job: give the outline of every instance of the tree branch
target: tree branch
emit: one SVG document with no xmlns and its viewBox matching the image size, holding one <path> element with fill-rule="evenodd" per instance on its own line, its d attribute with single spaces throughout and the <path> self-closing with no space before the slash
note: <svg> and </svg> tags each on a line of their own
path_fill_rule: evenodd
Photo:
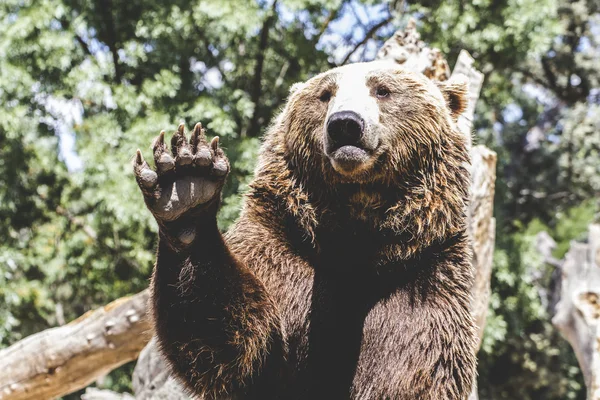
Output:
<svg viewBox="0 0 600 400">
<path fill-rule="evenodd" d="M 344 65 L 347 64 L 353 54 L 362 46 L 367 43 L 378 30 L 393 20 L 391 15 L 386 18 L 373 26 L 369 30 L 365 35 L 365 36 L 346 56 L 340 65 Z"/>
<path fill-rule="evenodd" d="M 116 33 L 113 17 L 113 7 L 112 0 L 102 0 L 101 5 L 101 10 L 107 30 L 107 44 L 111 53 L 115 70 L 115 82 L 120 83 L 122 78 L 122 74 L 121 65 L 119 61 Z"/>
<path fill-rule="evenodd" d="M 76 40 L 86 55 L 93 57 L 93 55 L 90 50 L 88 45 L 82 37 L 80 36 L 73 30 L 73 34 Z M 61 18 L 60 22 L 61 26 L 65 31 L 70 30 L 70 23 L 66 20 Z"/>
<path fill-rule="evenodd" d="M 81 228 L 87 236 L 93 240 L 93 241 L 97 241 L 97 234 L 95 230 L 91 227 L 85 224 L 79 219 L 75 217 L 67 210 L 61 206 L 56 206 L 56 213 L 67 218 L 72 224 Z"/>
<path fill-rule="evenodd" d="M 531 80 L 535 83 L 543 87 L 548 87 L 549 85 L 548 83 L 541 78 L 537 76 L 530 71 L 525 69 L 520 68 L 516 68 L 515 70 Z"/>
<path fill-rule="evenodd" d="M 225 85 L 229 85 L 229 80 L 219 64 L 219 60 L 214 56 L 210 48 L 210 43 L 206 35 L 206 31 L 200 28 L 200 26 L 192 21 L 192 25 L 201 41 L 203 43 L 206 54 L 210 61 L 211 65 L 215 67 L 220 74 L 223 81 Z"/>
<path fill-rule="evenodd" d="M 260 32 L 259 47 L 256 59 L 255 71 L 252 84 L 251 100 L 254 105 L 254 109 L 249 126 L 248 132 L 250 136 L 257 136 L 259 133 L 259 121 L 260 109 L 259 104 L 262 93 L 262 77 L 264 65 L 265 54 L 267 47 L 270 28 L 274 22 L 277 15 L 276 10 L 278 0 L 274 0 L 271 8 L 264 22 Z"/>
<path fill-rule="evenodd" d="M 348 1 L 349 0 L 343 0 L 338 8 L 335 9 L 331 11 L 326 19 L 322 25 L 317 35 L 315 35 L 316 41 L 314 42 L 318 43 L 323 34 L 324 34 L 331 23 L 332 22 L 336 19 L 339 14 L 339 13 L 344 6 Z"/>
</svg>

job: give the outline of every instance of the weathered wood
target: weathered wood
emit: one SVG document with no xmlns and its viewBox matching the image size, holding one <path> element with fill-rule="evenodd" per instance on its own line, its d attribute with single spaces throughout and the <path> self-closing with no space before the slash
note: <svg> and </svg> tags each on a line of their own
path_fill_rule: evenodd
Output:
<svg viewBox="0 0 600 400">
<path fill-rule="evenodd" d="M 421 39 L 417 29 L 415 20 L 411 19 L 404 30 L 397 30 L 391 38 L 387 40 L 377 54 L 377 59 L 387 59 L 392 60 L 410 70 L 422 73 L 431 79 L 442 81 L 447 80 L 450 76 L 450 70 L 447 62 L 444 57 L 438 49 L 428 47 Z"/>
<path fill-rule="evenodd" d="M 474 118 L 476 104 L 479 98 L 484 79 L 484 75 L 473 67 L 474 60 L 467 51 L 461 49 L 456 64 L 452 72 L 450 79 L 458 79 L 462 76 L 466 77 L 469 83 L 468 98 L 469 99 L 467 109 L 458 117 L 458 124 L 459 128 L 465 135 L 468 140 L 469 146 L 471 146 L 472 138 L 472 122 Z"/>
<path fill-rule="evenodd" d="M 552 323 L 572 346 L 585 379 L 589 400 L 600 400 L 600 225 L 592 224 L 589 228 L 589 234 L 587 243 L 572 242 L 570 249 L 562 262 L 558 262 L 551 255 L 551 251 L 554 245 L 548 235 L 538 235 L 538 249 L 548 263 L 556 266 L 560 269 L 561 277 L 559 300 L 556 305 Z"/>
<path fill-rule="evenodd" d="M 133 387 L 136 399 L 153 400 L 186 400 L 190 398 L 181 384 L 171 376 L 166 361 L 159 352 L 157 346 L 156 338 L 153 338 L 147 346 L 142 350 L 133 374 Z"/>
<path fill-rule="evenodd" d="M 146 311 L 148 299 L 148 291 L 144 291 L 134 296 L 119 299 L 100 309 L 89 312 L 67 325 L 46 330 L 28 337 L 8 348 L 0 351 L 0 400 L 51 399 L 84 388 L 98 378 L 125 363 L 136 359 L 150 338 L 152 328 Z"/>
<path fill-rule="evenodd" d="M 91 387 L 86 389 L 86 392 L 81 396 L 81 400 L 133 400 L 136 398 L 129 394 L 124 394 L 118 393 L 108 390 L 103 390 Z"/>
<path fill-rule="evenodd" d="M 493 216 L 493 205 L 496 173 L 496 153 L 481 145 L 472 148 L 472 176 L 471 195 L 468 212 L 468 231 L 471 242 L 473 257 L 472 261 L 475 273 L 475 279 L 472 291 L 472 313 L 478 326 L 478 348 L 482 341 L 488 308 L 489 297 L 491 292 L 490 284 L 493 261 L 493 254 L 495 242 L 495 220 Z"/>
<path fill-rule="evenodd" d="M 495 220 L 493 216 L 493 205 L 495 190 L 496 168 L 496 153 L 483 146 L 476 146 L 471 148 L 471 188 L 468 212 L 468 231 L 471 242 L 473 257 L 472 261 L 475 273 L 475 279 L 472 291 L 472 312 L 478 327 L 478 348 L 480 347 L 483 337 L 491 291 L 490 283 L 493 263 L 493 252 L 495 244 Z M 483 83 L 484 75 L 473 67 L 474 59 L 463 49 L 460 53 L 450 79 L 466 77 L 469 83 L 468 96 L 469 100 L 467 108 L 458 118 L 458 126 L 467 139 L 470 147 L 472 140 L 472 122 L 474 117 L 476 104 L 478 100 Z"/>
<path fill-rule="evenodd" d="M 493 204 L 495 189 L 496 165 L 496 153 L 483 146 L 474 146 L 471 151 L 472 163 L 472 175 L 471 194 L 468 211 L 468 231 L 471 242 L 473 258 L 472 260 L 475 276 L 472 292 L 471 311 L 478 328 L 478 349 L 482 342 L 488 309 L 489 298 L 491 293 L 491 287 L 490 283 L 493 263 L 493 255 L 495 243 L 495 218 L 493 218 Z M 477 400 L 478 398 L 476 382 L 469 400 Z"/>
</svg>

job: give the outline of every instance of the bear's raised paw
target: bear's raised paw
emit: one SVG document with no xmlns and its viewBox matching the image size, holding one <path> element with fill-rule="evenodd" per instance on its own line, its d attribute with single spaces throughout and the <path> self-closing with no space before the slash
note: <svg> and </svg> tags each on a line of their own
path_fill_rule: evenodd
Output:
<svg viewBox="0 0 600 400">
<path fill-rule="evenodd" d="M 164 138 L 165 133 L 163 130 L 153 142 L 153 152 L 156 169 L 152 169 L 144 159 L 139 148 L 134 161 L 134 173 L 139 186 L 144 196 L 145 203 L 156 219 L 160 227 L 174 224 L 186 226 L 177 222 L 190 222 L 207 212 L 216 213 L 216 207 L 207 207 L 219 200 L 224 181 L 229 171 L 229 162 L 223 151 L 219 146 L 219 138 L 215 137 L 208 144 L 202 124 L 197 123 L 189 140 L 185 137 L 185 124 L 180 124 L 178 130 L 173 134 L 170 152 Z M 185 242 L 185 233 L 181 231 L 178 235 L 184 235 L 181 239 Z"/>
</svg>

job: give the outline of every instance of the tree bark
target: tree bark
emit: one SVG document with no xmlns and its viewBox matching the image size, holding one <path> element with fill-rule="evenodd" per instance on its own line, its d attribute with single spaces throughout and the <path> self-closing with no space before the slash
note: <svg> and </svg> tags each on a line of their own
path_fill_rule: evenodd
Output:
<svg viewBox="0 0 600 400">
<path fill-rule="evenodd" d="M 573 348 L 584 377 L 589 400 L 600 400 L 600 225 L 592 224 L 589 228 L 589 234 L 587 243 L 581 243 L 573 242 L 563 261 L 558 261 L 551 256 L 551 252 L 556 243 L 544 232 L 538 235 L 537 241 L 538 250 L 542 255 L 547 263 L 557 266 L 561 274 L 558 298 L 552 323 Z"/>
<path fill-rule="evenodd" d="M 166 362 L 158 350 L 156 340 L 154 337 L 147 346 L 142 350 L 133 374 L 133 387 L 136 399 L 153 400 L 187 400 L 189 398 L 184 389 L 174 377 L 170 375 L 170 371 Z"/>
<path fill-rule="evenodd" d="M 125 363 L 136 359 L 150 338 L 152 328 L 147 314 L 148 290 L 134 296 L 119 299 L 101 308 L 85 314 L 76 320 L 64 326 L 49 329 L 33 335 L 0 352 L 0 400 L 51 399 L 84 388 L 98 378 Z"/>
<path fill-rule="evenodd" d="M 470 146 L 472 141 L 472 122 L 474 118 L 476 104 L 479 98 L 484 79 L 484 75 L 473 67 L 474 60 L 466 50 L 461 50 L 458 57 L 456 64 L 452 73 L 450 79 L 458 78 L 459 76 L 463 76 L 467 78 L 469 83 L 468 100 L 467 109 L 458 117 L 458 123 L 459 129 L 465 134 Z M 492 196 L 494 192 L 493 189 L 494 184 L 492 181 Z"/>
<path fill-rule="evenodd" d="M 483 146 L 479 145 L 472 148 L 471 154 L 472 160 L 471 177 L 472 181 L 470 199 L 468 211 L 468 231 L 471 242 L 472 253 L 473 257 L 472 262 L 475 275 L 474 283 L 472 288 L 471 311 L 477 326 L 477 348 L 480 348 L 484 333 L 491 289 L 490 285 L 493 262 L 493 255 L 495 243 L 495 218 L 493 218 L 493 205 L 495 189 L 496 165 L 496 153 Z M 476 380 L 469 400 L 478 400 Z"/>
</svg>

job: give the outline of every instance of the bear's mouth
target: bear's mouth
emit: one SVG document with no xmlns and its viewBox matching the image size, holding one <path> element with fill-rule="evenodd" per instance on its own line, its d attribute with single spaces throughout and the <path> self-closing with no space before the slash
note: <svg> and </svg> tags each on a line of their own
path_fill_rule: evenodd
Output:
<svg viewBox="0 0 600 400">
<path fill-rule="evenodd" d="M 370 153 L 366 149 L 353 145 L 346 144 L 331 150 L 328 155 L 335 170 L 342 173 L 351 173 L 357 170 L 362 170 L 370 165 L 371 157 Z"/>
</svg>

